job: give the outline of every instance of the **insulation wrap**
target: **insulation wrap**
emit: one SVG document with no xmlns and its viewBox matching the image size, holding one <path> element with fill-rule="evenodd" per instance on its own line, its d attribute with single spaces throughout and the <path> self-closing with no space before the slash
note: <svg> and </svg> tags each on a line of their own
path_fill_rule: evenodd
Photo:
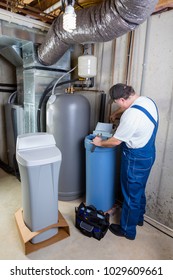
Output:
<svg viewBox="0 0 173 280">
<path fill-rule="evenodd" d="M 158 0 L 143 0 L 145 1 L 137 0 L 107 0 L 98 5 L 76 11 L 77 17 L 77 26 L 75 30 L 71 33 L 63 30 L 63 16 L 61 15 L 55 19 L 46 36 L 44 41 L 38 48 L 38 58 L 41 63 L 45 65 L 51 65 L 58 61 L 72 44 L 82 44 L 89 43 L 104 42 L 112 40 L 125 34 L 130 31 L 135 29 L 138 25 L 144 22 L 152 13 Z"/>
</svg>

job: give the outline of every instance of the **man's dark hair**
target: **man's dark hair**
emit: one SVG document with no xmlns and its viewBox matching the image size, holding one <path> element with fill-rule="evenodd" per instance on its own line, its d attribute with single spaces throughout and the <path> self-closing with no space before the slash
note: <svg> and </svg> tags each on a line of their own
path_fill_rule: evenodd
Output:
<svg viewBox="0 0 173 280">
<path fill-rule="evenodd" d="M 114 100 L 121 98 L 128 99 L 130 95 L 134 95 L 135 93 L 134 89 L 132 88 L 134 87 L 128 86 L 125 84 L 119 83 L 111 87 L 109 92 L 110 94 L 111 99 Z"/>
</svg>

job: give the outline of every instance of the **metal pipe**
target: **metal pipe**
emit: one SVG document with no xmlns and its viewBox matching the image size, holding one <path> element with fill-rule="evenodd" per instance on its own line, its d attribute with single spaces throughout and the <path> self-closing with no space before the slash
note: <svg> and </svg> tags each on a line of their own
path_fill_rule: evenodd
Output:
<svg viewBox="0 0 173 280">
<path fill-rule="evenodd" d="M 144 52 L 143 63 L 142 76 L 140 90 L 140 95 L 144 95 L 144 89 L 146 76 L 147 70 L 147 64 L 149 48 L 150 39 L 151 27 L 151 21 L 149 18 L 147 21 L 146 32 L 145 41 Z"/>
</svg>

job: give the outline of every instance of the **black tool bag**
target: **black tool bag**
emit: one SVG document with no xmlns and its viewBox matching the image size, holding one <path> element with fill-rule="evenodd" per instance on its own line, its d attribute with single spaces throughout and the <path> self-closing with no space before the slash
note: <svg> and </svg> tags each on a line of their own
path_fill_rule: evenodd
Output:
<svg viewBox="0 0 173 280">
<path fill-rule="evenodd" d="M 89 237 L 93 237 L 98 240 L 102 239 L 105 235 L 109 227 L 109 214 L 104 214 L 103 211 L 99 210 L 97 210 L 94 206 L 90 205 L 91 206 L 85 206 L 85 204 L 83 202 L 79 205 L 80 206 L 75 208 L 76 217 L 75 226 L 85 235 Z"/>
</svg>

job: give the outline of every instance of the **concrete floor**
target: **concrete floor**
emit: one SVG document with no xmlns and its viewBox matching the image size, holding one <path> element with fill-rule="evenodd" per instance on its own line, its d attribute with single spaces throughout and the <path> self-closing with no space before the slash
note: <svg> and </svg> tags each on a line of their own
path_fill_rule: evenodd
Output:
<svg viewBox="0 0 173 280">
<path fill-rule="evenodd" d="M 75 207 L 78 206 L 82 199 L 66 202 L 59 201 L 59 210 L 63 215 L 70 227 L 70 237 L 47 247 L 26 255 L 24 253 L 17 229 L 14 216 L 15 212 L 21 207 L 21 184 L 14 176 L 6 174 L 1 168 L 0 170 L 0 223 L 1 227 L 0 234 L 0 241 L 1 245 L 0 256 L 0 260 L 77 260 L 81 259 L 86 260 L 173 260 L 173 239 L 165 234 L 154 228 L 145 222 L 143 227 L 137 227 L 137 238 L 133 242 L 122 237 L 116 237 L 109 231 L 101 241 L 86 237 L 79 232 L 74 226 L 75 214 Z M 111 216 L 111 222 L 116 222 L 119 216 L 117 212 L 114 216 Z"/>
</svg>

